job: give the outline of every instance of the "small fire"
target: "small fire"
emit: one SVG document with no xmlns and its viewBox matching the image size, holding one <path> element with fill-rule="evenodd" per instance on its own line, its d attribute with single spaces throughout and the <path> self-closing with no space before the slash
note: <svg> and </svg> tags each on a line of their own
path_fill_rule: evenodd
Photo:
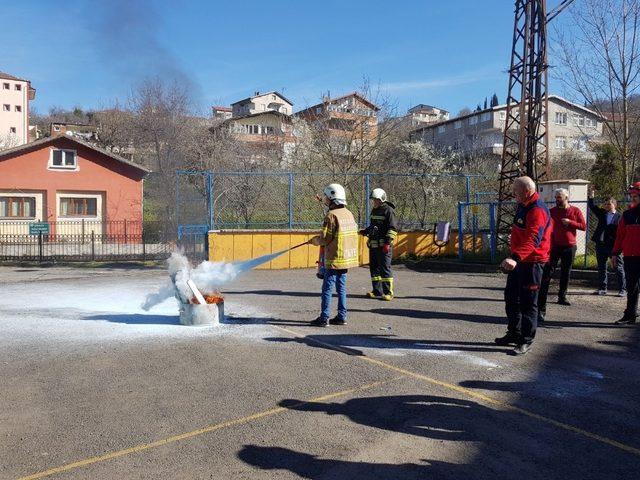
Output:
<svg viewBox="0 0 640 480">
<path fill-rule="evenodd" d="M 205 300 L 207 304 L 219 304 L 224 303 L 224 298 L 221 294 L 217 293 L 215 294 L 203 295 Z M 190 303 L 194 304 L 198 304 L 199 303 L 195 296 L 193 298 L 192 296 Z"/>
</svg>

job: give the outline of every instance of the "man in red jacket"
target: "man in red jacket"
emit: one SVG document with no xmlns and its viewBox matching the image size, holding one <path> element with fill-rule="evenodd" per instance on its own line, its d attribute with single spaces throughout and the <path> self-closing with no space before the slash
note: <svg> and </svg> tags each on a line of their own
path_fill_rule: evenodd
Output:
<svg viewBox="0 0 640 480">
<path fill-rule="evenodd" d="M 567 293 L 571 270 L 576 251 L 576 236 L 577 230 L 585 231 L 586 223 L 584 216 L 579 208 L 570 205 L 568 191 L 562 187 L 554 191 L 556 205 L 550 211 L 553 223 L 550 260 L 545 266 L 543 273 L 543 279 L 540 291 L 538 305 L 539 312 L 538 323 L 544 322 L 546 313 L 546 305 L 550 281 L 560 261 L 560 278 L 558 298 L 558 304 L 567 306 L 571 305 L 567 298 Z"/>
<path fill-rule="evenodd" d="M 528 177 L 519 177 L 514 182 L 513 187 L 514 197 L 518 204 L 512 228 L 510 245 L 511 255 L 502 262 L 501 269 L 508 274 L 505 290 L 505 308 L 508 321 L 507 335 L 495 339 L 495 343 L 503 347 L 515 343 L 514 354 L 521 355 L 528 352 L 534 339 L 537 326 L 538 308 L 538 295 L 542 279 L 543 267 L 549 259 L 552 224 L 549 210 L 536 191 L 535 183 Z"/>
<path fill-rule="evenodd" d="M 617 256 L 622 252 L 624 259 L 624 267 L 627 284 L 627 304 L 622 318 L 614 323 L 619 324 L 632 324 L 636 323 L 638 314 L 638 304 L 640 273 L 640 182 L 636 182 L 629 189 L 631 204 L 630 208 L 623 212 L 622 217 L 619 222 L 616 238 L 611 257 L 612 265 L 615 269 L 617 261 Z"/>
</svg>

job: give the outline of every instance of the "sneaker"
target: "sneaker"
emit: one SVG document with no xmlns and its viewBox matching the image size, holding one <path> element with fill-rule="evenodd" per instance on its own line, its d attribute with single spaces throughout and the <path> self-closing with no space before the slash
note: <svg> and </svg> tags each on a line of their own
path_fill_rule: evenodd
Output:
<svg viewBox="0 0 640 480">
<path fill-rule="evenodd" d="M 328 325 L 328 321 L 327 320 L 322 318 L 323 317 L 318 317 L 318 318 L 310 322 L 310 325 L 320 327 L 325 327 Z"/>
<path fill-rule="evenodd" d="M 557 302 L 560 305 L 567 306 L 571 306 L 571 303 L 566 299 L 568 298 L 559 298 Z"/>
<path fill-rule="evenodd" d="M 614 322 L 616 325 L 620 325 L 635 324 L 636 322 L 636 318 L 626 318 L 624 317 Z"/>
<path fill-rule="evenodd" d="M 625 290 L 621 290 L 617 295 L 619 297 L 626 297 L 627 293 Z"/>
<path fill-rule="evenodd" d="M 380 297 L 380 298 L 385 301 L 391 301 L 393 299 L 393 295 L 391 294 L 385 294 Z"/>
<path fill-rule="evenodd" d="M 377 295 L 373 292 L 368 292 L 366 295 L 366 297 L 373 299 L 379 299 L 383 297 L 379 295 Z"/>
<path fill-rule="evenodd" d="M 594 295 L 603 296 L 607 295 L 607 290 L 605 289 L 600 289 L 595 292 L 594 291 Z"/>
<path fill-rule="evenodd" d="M 540 313 L 540 311 L 537 318 L 537 322 L 538 326 L 544 326 L 546 318 L 546 313 Z"/>
<path fill-rule="evenodd" d="M 517 335 L 507 332 L 506 336 L 495 338 L 495 343 L 500 346 L 508 346 L 512 344 L 517 344 L 519 340 Z"/>
<path fill-rule="evenodd" d="M 514 355 L 523 355 L 527 353 L 531 348 L 532 344 L 530 343 L 517 344 L 513 351 Z"/>
<path fill-rule="evenodd" d="M 340 318 L 336 316 L 336 317 L 333 318 L 329 320 L 329 324 L 334 325 L 344 325 L 347 323 L 345 319 Z"/>
</svg>

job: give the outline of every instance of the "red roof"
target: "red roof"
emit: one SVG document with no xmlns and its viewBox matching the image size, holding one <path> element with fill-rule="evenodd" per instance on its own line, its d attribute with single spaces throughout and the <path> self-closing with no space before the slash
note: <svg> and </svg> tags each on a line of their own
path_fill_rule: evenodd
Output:
<svg viewBox="0 0 640 480">
<path fill-rule="evenodd" d="M 232 112 L 232 108 L 231 107 L 223 106 L 213 106 L 212 108 L 216 110 Z"/>
</svg>

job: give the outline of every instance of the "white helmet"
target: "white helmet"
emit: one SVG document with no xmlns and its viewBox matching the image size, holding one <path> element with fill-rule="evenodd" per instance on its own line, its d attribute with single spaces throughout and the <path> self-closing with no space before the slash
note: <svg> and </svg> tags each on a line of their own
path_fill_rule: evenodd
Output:
<svg viewBox="0 0 640 480">
<path fill-rule="evenodd" d="M 329 185 L 323 190 L 323 194 L 330 200 L 335 203 L 341 205 L 347 205 L 346 198 L 346 193 L 344 187 L 336 183 L 334 183 Z"/>
<path fill-rule="evenodd" d="M 381 201 L 382 202 L 386 202 L 387 198 L 387 194 L 386 193 L 383 189 L 379 188 L 374 188 L 370 195 L 370 199 L 376 199 Z"/>
</svg>

